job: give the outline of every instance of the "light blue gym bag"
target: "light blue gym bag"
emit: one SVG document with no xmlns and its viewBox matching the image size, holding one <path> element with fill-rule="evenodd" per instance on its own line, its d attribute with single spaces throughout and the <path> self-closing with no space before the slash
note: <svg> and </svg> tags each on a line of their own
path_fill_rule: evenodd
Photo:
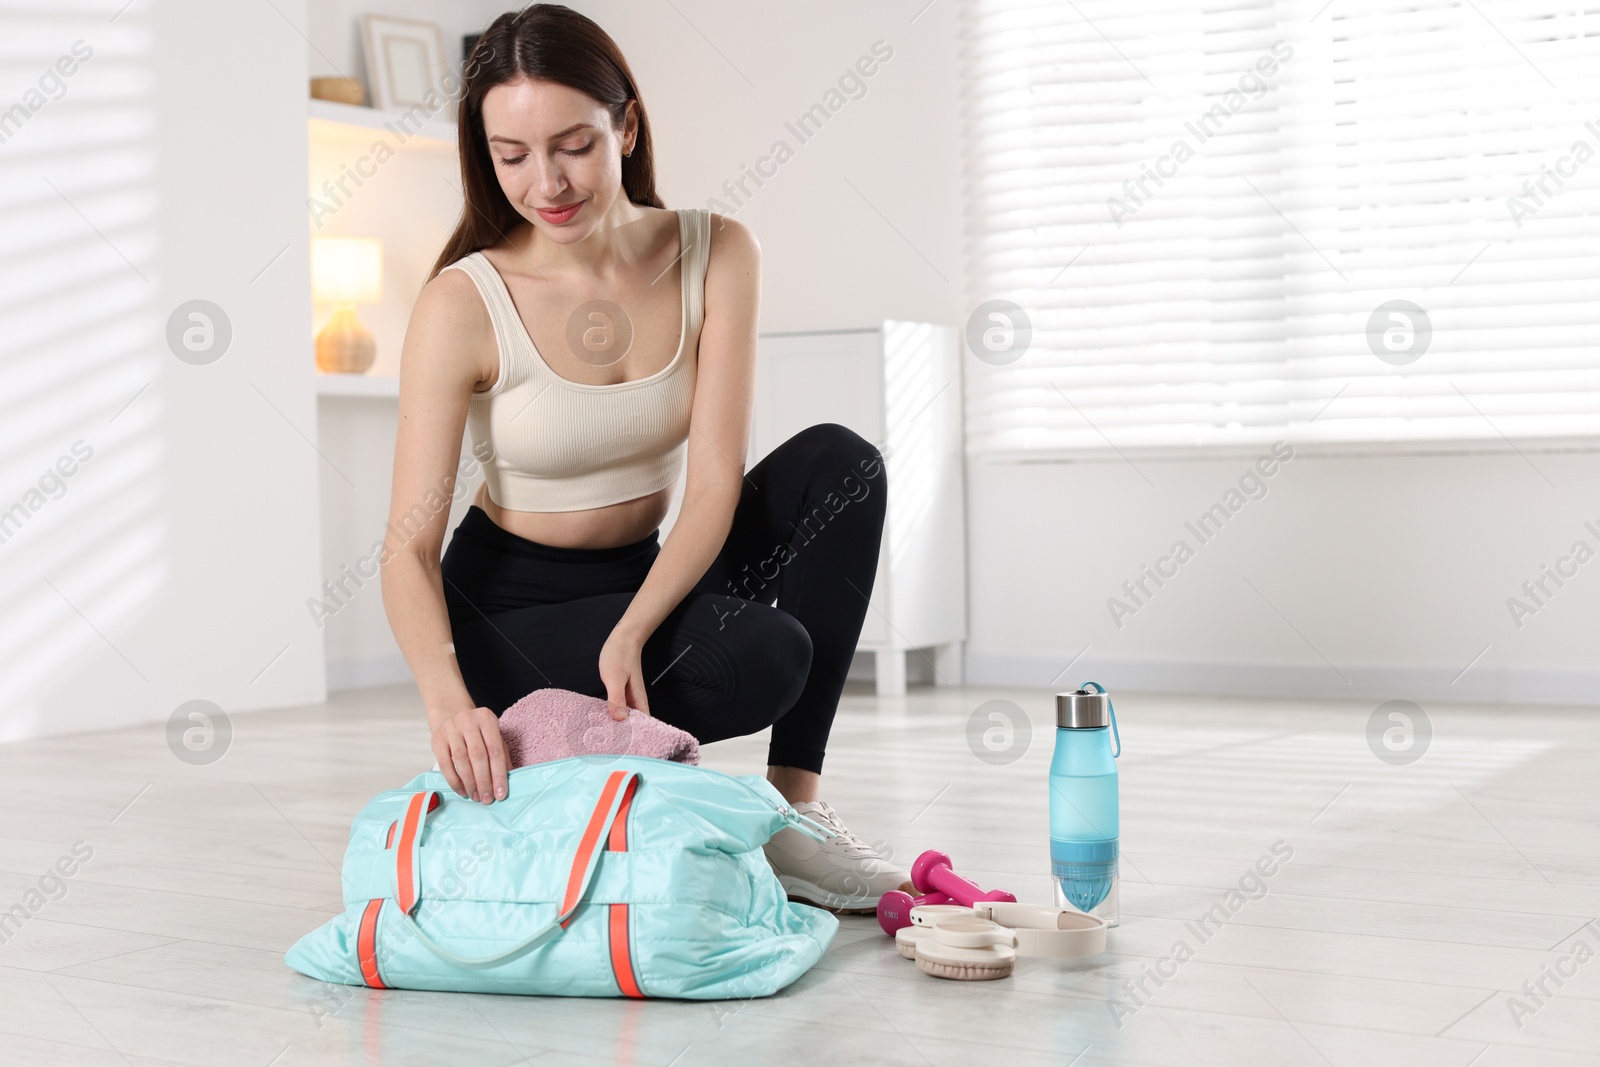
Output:
<svg viewBox="0 0 1600 1067">
<path fill-rule="evenodd" d="M 423 772 L 401 788 L 380 793 L 359 812 L 352 826 L 342 877 L 345 912 L 297 940 L 284 957 L 290 968 L 323 981 L 374 987 L 544 995 L 731 999 L 770 995 L 787 986 L 818 961 L 838 928 L 838 919 L 822 909 L 789 902 L 761 847 L 786 824 L 822 841 L 826 832 L 793 810 L 766 780 L 651 758 L 584 755 L 510 770 L 507 799 L 488 805 L 458 797 L 439 771 Z"/>
</svg>

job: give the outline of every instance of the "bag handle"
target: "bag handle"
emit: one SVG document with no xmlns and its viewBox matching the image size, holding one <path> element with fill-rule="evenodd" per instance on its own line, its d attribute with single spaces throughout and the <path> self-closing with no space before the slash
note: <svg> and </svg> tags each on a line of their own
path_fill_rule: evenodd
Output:
<svg viewBox="0 0 1600 1067">
<path fill-rule="evenodd" d="M 533 947 L 553 931 L 565 928 L 586 892 L 598 865 L 601 841 L 607 837 L 627 797 L 631 795 L 638 777 L 636 772 L 617 770 L 609 775 L 581 837 L 573 858 L 558 914 L 515 945 L 502 951 L 481 957 L 463 957 L 437 944 L 422 931 L 412 914 L 420 897 L 418 854 L 422 821 L 435 804 L 424 805 L 424 798 L 438 793 L 417 793 L 408 805 L 397 857 L 397 873 L 410 873 L 397 881 L 400 915 L 421 943 L 439 957 L 462 966 L 471 967 L 489 966 L 509 960 Z M 414 819 L 415 834 L 407 836 Z"/>
<path fill-rule="evenodd" d="M 413 912 L 421 896 L 420 871 L 420 841 L 422 826 L 427 814 L 439 806 L 441 798 L 438 790 L 415 793 L 410 799 L 401 822 L 396 859 L 396 901 L 406 914 Z"/>
</svg>

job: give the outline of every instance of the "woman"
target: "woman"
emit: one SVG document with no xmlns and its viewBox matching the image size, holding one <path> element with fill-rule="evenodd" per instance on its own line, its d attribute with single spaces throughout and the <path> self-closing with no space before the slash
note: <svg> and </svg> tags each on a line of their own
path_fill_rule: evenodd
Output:
<svg viewBox="0 0 1600 1067">
<path fill-rule="evenodd" d="M 745 473 L 758 316 L 760 246 L 745 225 L 701 209 L 666 211 L 655 191 L 649 122 L 625 58 L 597 24 L 561 5 L 540 4 L 499 17 L 480 38 L 467 65 L 459 122 L 465 211 L 416 302 L 402 352 L 399 422 L 382 588 L 390 624 L 421 691 L 440 768 L 457 793 L 488 803 L 506 796 L 508 759 L 497 716 L 529 691 L 550 686 L 605 697 L 618 720 L 632 708 L 687 730 L 703 743 L 772 728 L 767 777 L 795 808 L 829 828 L 826 845 L 785 828 L 766 850 L 789 895 L 835 910 L 867 909 L 908 876 L 852 834 L 818 794 L 825 745 L 874 582 L 888 486 L 879 450 L 836 423 L 807 427 Z M 449 507 L 440 507 L 438 486 L 452 487 L 465 425 L 486 479 L 440 559 Z M 679 514 L 664 544 L 657 537 L 686 459 L 686 480 Z"/>
</svg>

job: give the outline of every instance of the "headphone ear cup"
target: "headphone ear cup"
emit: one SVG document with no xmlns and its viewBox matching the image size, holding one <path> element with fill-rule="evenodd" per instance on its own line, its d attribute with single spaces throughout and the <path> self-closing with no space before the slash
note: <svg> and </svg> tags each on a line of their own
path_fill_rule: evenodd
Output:
<svg viewBox="0 0 1600 1067">
<path fill-rule="evenodd" d="M 932 961 L 919 955 L 916 960 L 918 968 L 925 973 L 937 977 L 963 981 L 977 981 L 1003 978 L 1011 975 L 1014 967 L 1014 959 L 1001 962 L 965 963 L 941 963 Z"/>
<path fill-rule="evenodd" d="M 908 926 L 897 931 L 895 937 L 897 950 L 902 957 L 909 960 L 915 960 L 917 956 L 916 949 L 918 944 L 932 937 L 933 933 L 932 928 L 925 926 Z"/>
<path fill-rule="evenodd" d="M 918 968 L 930 976 L 966 981 L 999 979 L 1010 976 L 1013 972 L 1016 956 L 1015 949 L 1006 945 L 991 945 L 980 948 L 958 947 L 941 943 L 934 937 L 923 937 L 915 943 L 915 958 Z"/>
</svg>

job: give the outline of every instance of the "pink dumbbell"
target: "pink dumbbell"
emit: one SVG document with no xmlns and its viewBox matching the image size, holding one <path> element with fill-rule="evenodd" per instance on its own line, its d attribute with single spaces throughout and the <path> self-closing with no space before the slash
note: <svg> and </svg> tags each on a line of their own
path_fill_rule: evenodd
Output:
<svg viewBox="0 0 1600 1067">
<path fill-rule="evenodd" d="M 916 906 L 949 904 L 952 899 L 942 892 L 933 892 L 916 898 L 901 890 L 890 890 L 881 897 L 877 907 L 877 916 L 881 927 L 891 938 L 900 929 L 911 925 L 911 909 Z"/>
<path fill-rule="evenodd" d="M 1016 902 L 1016 896 L 1003 890 L 985 891 L 974 883 L 958 875 L 951 868 L 953 863 L 948 855 L 933 849 L 921 854 L 913 863 L 911 876 L 914 886 L 920 893 L 941 892 L 961 906 L 970 907 L 977 901 L 995 901 Z"/>
</svg>

